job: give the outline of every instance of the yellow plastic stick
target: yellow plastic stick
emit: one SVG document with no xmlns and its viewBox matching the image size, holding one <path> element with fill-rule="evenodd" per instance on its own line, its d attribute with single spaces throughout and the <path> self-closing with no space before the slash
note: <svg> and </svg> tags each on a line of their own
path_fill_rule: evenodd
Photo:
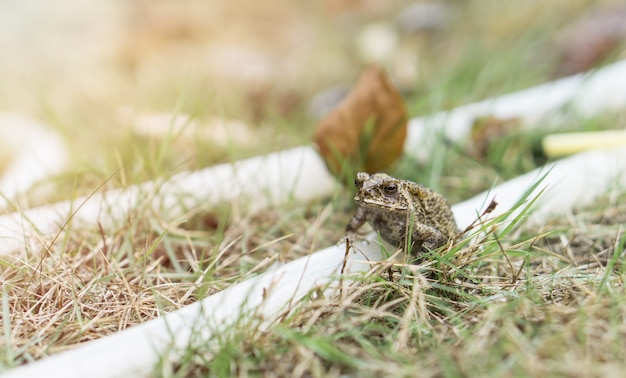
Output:
<svg viewBox="0 0 626 378">
<path fill-rule="evenodd" d="M 555 157 L 567 155 L 587 150 L 593 149 L 608 148 L 626 145 L 626 130 L 606 130 L 608 131 L 563 133 L 547 135 L 542 141 L 543 151 L 549 157 Z"/>
</svg>

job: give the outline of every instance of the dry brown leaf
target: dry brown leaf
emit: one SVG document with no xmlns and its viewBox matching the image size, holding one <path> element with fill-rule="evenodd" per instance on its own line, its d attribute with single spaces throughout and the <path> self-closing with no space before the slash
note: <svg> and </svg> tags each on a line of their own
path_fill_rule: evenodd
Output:
<svg viewBox="0 0 626 378">
<path fill-rule="evenodd" d="M 470 155 L 476 158 L 484 158 L 487 154 L 489 148 L 492 144 L 506 135 L 516 130 L 519 125 L 519 119 L 515 118 L 498 118 L 489 116 L 475 119 L 472 127 L 468 151 Z"/>
<path fill-rule="evenodd" d="M 381 171 L 390 165 L 401 155 L 407 131 L 407 112 L 401 97 L 382 69 L 377 66 L 372 66 L 363 73 L 356 85 L 339 106 L 319 123 L 315 135 L 315 139 L 321 154 L 332 173 L 338 176 L 342 175 L 342 168 L 346 166 L 359 170 L 364 170 L 371 173 Z"/>
</svg>

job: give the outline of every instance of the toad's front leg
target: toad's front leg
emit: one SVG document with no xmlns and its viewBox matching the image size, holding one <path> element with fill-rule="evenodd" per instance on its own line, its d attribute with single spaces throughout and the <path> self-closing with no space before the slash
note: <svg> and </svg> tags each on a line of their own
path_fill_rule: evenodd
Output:
<svg viewBox="0 0 626 378">
<path fill-rule="evenodd" d="M 363 207 L 359 207 L 356 213 L 350 220 L 346 227 L 346 235 L 348 239 L 352 241 L 356 239 L 357 235 L 357 231 L 366 221 L 366 211 Z"/>
</svg>

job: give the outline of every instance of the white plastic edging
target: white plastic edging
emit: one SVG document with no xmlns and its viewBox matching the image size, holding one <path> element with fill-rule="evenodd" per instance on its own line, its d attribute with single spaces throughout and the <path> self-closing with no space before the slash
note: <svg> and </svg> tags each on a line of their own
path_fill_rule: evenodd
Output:
<svg viewBox="0 0 626 378">
<path fill-rule="evenodd" d="M 273 322 L 279 314 L 297 304 L 300 299 L 316 287 L 326 287 L 330 295 L 338 286 L 338 277 L 342 267 L 345 253 L 345 245 L 330 247 L 282 266 L 275 270 L 245 281 L 177 311 L 101 339 L 89 342 L 82 346 L 9 371 L 3 377 L 89 378 L 128 377 L 146 377 L 152 374 L 160 358 L 165 357 L 169 361 L 175 360 L 192 340 L 197 343 L 210 343 L 215 332 L 223 332 L 240 321 L 245 322 L 244 315 L 252 313 L 267 324 Z M 361 253 L 352 253 L 344 273 L 366 272 L 372 266 L 365 261 L 379 261 L 381 257 L 379 247 L 374 240 L 357 242 L 357 247 Z"/>
<path fill-rule="evenodd" d="M 0 177 L 0 210 L 8 206 L 7 200 L 11 201 L 29 188 L 37 181 L 58 172 L 65 167 L 67 160 L 67 152 L 63 139 L 49 127 L 28 118 L 11 114 L 0 114 L 0 137 L 4 148 L 14 146 L 15 150 L 10 152 L 15 156 Z"/>
<path fill-rule="evenodd" d="M 0 256 L 25 247 L 36 250 L 42 248 L 40 240 L 56 235 L 74 211 L 72 222 L 79 227 L 96 227 L 99 223 L 106 229 L 122 224 L 132 210 L 143 204 L 173 220 L 180 216 L 186 209 L 236 200 L 249 203 L 251 211 L 289 201 L 305 201 L 327 195 L 337 183 L 327 170 L 322 160 L 313 148 L 305 146 L 244 160 L 231 164 L 221 164 L 203 170 L 178 174 L 165 183 L 151 182 L 96 194 L 91 197 L 82 197 L 69 201 L 0 216 Z"/>
<path fill-rule="evenodd" d="M 89 343 L 77 349 L 55 355 L 8 372 L 5 377 L 20 378 L 44 376 L 48 378 L 149 376 L 154 370 L 160 358 L 176 359 L 178 355 L 174 352 L 167 353 L 173 348 L 184 348 L 193 340 L 197 343 L 209 343 L 216 332 L 220 332 L 235 324 L 243 315 L 253 313 L 268 324 L 272 323 L 281 312 L 298 302 L 302 297 L 316 287 L 329 285 L 330 290 L 337 287 L 346 246 L 342 243 L 317 252 L 282 266 L 277 269 L 241 283 L 189 306 L 159 318 Z M 550 172 L 534 193 L 548 187 L 536 203 L 535 212 L 530 216 L 535 222 L 544 221 L 547 215 L 566 215 L 575 206 L 581 206 L 590 202 L 599 195 L 615 187 L 626 188 L 626 148 L 612 150 L 587 152 L 558 161 L 548 168 Z M 452 207 L 459 225 L 471 223 L 480 209 L 495 196 L 499 204 L 492 216 L 505 212 L 545 173 L 546 169 L 538 169 L 500 185 L 469 200 Z M 382 255 L 374 234 L 369 234 L 368 241 L 358 242 L 356 246 L 360 253 L 351 253 L 345 273 L 366 272 L 371 266 L 364 261 L 378 261 Z"/>
<path fill-rule="evenodd" d="M 405 153 L 413 155 L 422 160 L 427 160 L 431 155 L 433 147 L 441 144 L 436 142 L 443 137 L 452 141 L 461 141 L 467 139 L 476 118 L 490 116 L 503 119 L 512 118 L 520 119 L 522 127 L 530 128 L 544 125 L 551 120 L 558 119 L 562 111 L 570 110 L 587 117 L 609 111 L 623 110 L 626 106 L 626 59 L 587 74 L 575 75 L 518 92 L 462 106 L 450 111 L 440 112 L 428 117 L 415 118 L 410 121 L 404 148 Z"/>
<path fill-rule="evenodd" d="M 532 199 L 542 192 L 527 220 L 527 224 L 540 225 L 553 216 L 566 215 L 575 209 L 590 205 L 598 197 L 612 190 L 624 190 L 626 186 L 626 146 L 617 149 L 589 151 L 570 156 L 517 177 L 458 204 L 452 207 L 458 224 L 462 226 L 470 224 L 494 197 L 498 205 L 491 216 L 496 216 L 509 211 L 520 198 L 522 194 L 536 183 L 545 175 L 545 177 L 528 198 Z"/>
</svg>

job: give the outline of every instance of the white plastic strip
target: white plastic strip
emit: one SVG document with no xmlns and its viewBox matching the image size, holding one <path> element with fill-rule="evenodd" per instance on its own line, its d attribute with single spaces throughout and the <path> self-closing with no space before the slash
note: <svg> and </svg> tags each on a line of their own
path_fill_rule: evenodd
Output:
<svg viewBox="0 0 626 378">
<path fill-rule="evenodd" d="M 10 114 L 0 114 L 0 148 L 9 149 L 14 148 L 10 153 L 14 156 L 0 178 L 0 209 L 7 207 L 7 200 L 12 201 L 21 193 L 31 187 L 35 182 L 48 176 L 59 172 L 65 167 L 67 160 L 66 148 L 62 138 L 49 127 L 24 117 Z"/>
<path fill-rule="evenodd" d="M 561 111 L 573 111 L 582 116 L 588 117 L 605 112 L 623 110 L 626 106 L 626 59 L 587 74 L 579 74 L 518 92 L 459 107 L 450 111 L 437 113 L 429 117 L 412 119 L 409 124 L 409 129 L 404 149 L 407 153 L 425 161 L 431 155 L 432 147 L 441 145 L 435 141 L 443 136 L 450 141 L 463 141 L 470 135 L 472 125 L 476 118 L 490 116 L 503 119 L 512 118 L 520 119 L 522 126 L 531 128 L 542 125 L 552 117 L 559 117 Z"/>
<path fill-rule="evenodd" d="M 569 214 L 572 210 L 590 205 L 596 198 L 613 190 L 623 190 L 626 186 L 626 146 L 617 149 L 590 151 L 571 156 L 557 161 L 544 167 L 532 171 L 497 186 L 491 190 L 484 192 L 453 207 L 454 213 L 458 224 L 463 227 L 471 223 L 493 197 L 499 204 L 491 215 L 496 216 L 509 211 L 520 198 L 522 194 L 536 183 L 545 175 L 545 177 L 528 198 L 533 198 L 542 192 L 527 221 L 529 224 L 540 225 L 553 216 Z"/>
<path fill-rule="evenodd" d="M 0 256 L 25 247 L 37 250 L 41 249 L 40 241 L 61 232 L 63 225 L 73 213 L 72 223 L 79 227 L 95 227 L 100 223 L 105 229 L 122 224 L 131 210 L 146 203 L 154 210 L 173 220 L 180 216 L 186 209 L 235 200 L 249 202 L 251 211 L 273 204 L 280 204 L 291 200 L 302 202 L 329 194 L 336 183 L 319 156 L 312 147 L 298 147 L 292 149 L 245 160 L 232 164 L 223 164 L 195 172 L 183 173 L 175 176 L 165 183 L 149 182 L 124 189 L 112 190 L 96 194 L 90 198 L 82 197 L 49 206 L 25 210 L 21 212 L 0 216 Z"/>
<path fill-rule="evenodd" d="M 44 377 L 51 378 L 92 377 L 137 377 L 150 376 L 159 360 L 168 350 L 170 359 L 178 357 L 172 348 L 185 348 L 192 339 L 196 342 L 210 343 L 214 332 L 220 332 L 242 320 L 243 315 L 254 313 L 269 324 L 280 314 L 316 287 L 327 287 L 327 291 L 336 289 L 345 254 L 345 245 L 331 247 L 287 264 L 273 271 L 248 280 L 182 309 L 104 338 L 90 342 L 81 347 L 9 371 L 4 377 Z M 352 253 L 344 272 L 351 273 L 369 270 L 366 260 L 380 261 L 380 249 L 375 241 L 357 243 L 361 253 Z"/>
</svg>

